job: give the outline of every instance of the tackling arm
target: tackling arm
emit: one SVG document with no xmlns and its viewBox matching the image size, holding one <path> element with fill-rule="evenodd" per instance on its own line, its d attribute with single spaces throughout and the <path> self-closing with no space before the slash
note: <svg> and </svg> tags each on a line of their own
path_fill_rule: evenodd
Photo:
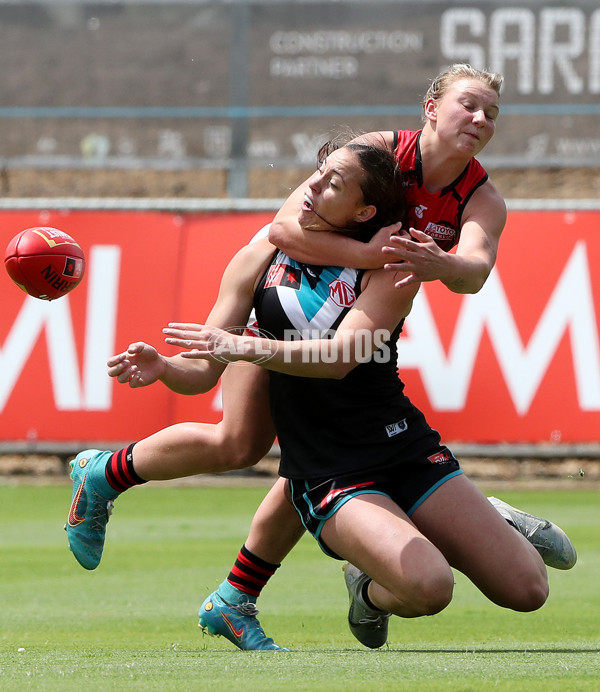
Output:
<svg viewBox="0 0 600 692">
<path fill-rule="evenodd" d="M 399 226 L 383 228 L 367 243 L 357 241 L 338 233 L 314 233 L 300 229 L 297 220 L 304 194 L 308 186 L 308 178 L 291 194 L 276 215 L 269 231 L 269 241 L 295 260 L 311 264 L 342 266 L 367 269 L 377 269 L 384 265 L 385 259 L 381 251 L 388 242 L 391 234 L 397 230 Z M 383 147 L 387 146 L 391 149 L 393 142 L 393 132 L 373 132 L 356 137 L 352 142 L 363 142 Z"/>
<path fill-rule="evenodd" d="M 180 354 L 182 358 L 197 359 L 217 359 L 229 362 L 244 361 L 257 364 L 266 369 L 303 377 L 341 379 L 362 361 L 370 358 L 372 354 L 384 345 L 401 319 L 409 314 L 418 285 L 397 289 L 394 285 L 395 277 L 382 269 L 371 273 L 361 294 L 353 307 L 349 310 L 331 339 L 315 339 L 295 341 L 280 341 L 262 338 L 235 335 L 207 325 L 177 323 L 164 330 L 168 337 L 166 342 L 189 350 Z"/>
<path fill-rule="evenodd" d="M 387 270 L 409 272 L 395 284 L 399 288 L 415 283 L 440 280 L 453 292 L 463 294 L 478 292 L 483 286 L 495 263 L 501 234 L 506 222 L 506 206 L 502 197 L 489 181 L 476 191 L 466 208 L 463 215 L 460 238 L 455 253 L 449 253 L 441 250 L 430 236 L 414 229 L 409 230 L 411 239 L 407 235 L 390 237 L 389 246 L 382 250 L 392 261 L 385 265 Z"/>
</svg>

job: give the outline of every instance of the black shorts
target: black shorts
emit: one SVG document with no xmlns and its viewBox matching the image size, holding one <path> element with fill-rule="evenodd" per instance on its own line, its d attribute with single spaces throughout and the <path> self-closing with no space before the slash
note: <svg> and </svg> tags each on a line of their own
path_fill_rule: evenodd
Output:
<svg viewBox="0 0 600 692">
<path fill-rule="evenodd" d="M 324 553 L 336 559 L 343 559 L 328 548 L 321 538 L 321 532 L 325 522 L 347 501 L 362 494 L 380 494 L 388 496 L 409 516 L 439 487 L 450 478 L 462 474 L 459 463 L 448 449 L 442 445 L 427 449 L 422 455 L 404 458 L 396 463 L 382 467 L 367 469 L 331 478 L 307 480 L 288 479 L 292 502 L 305 527 L 316 539 Z"/>
</svg>

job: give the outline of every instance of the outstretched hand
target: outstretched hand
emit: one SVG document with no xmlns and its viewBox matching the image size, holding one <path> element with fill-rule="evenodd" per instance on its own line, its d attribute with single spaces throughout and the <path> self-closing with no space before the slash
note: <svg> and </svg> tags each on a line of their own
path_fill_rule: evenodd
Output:
<svg viewBox="0 0 600 692">
<path fill-rule="evenodd" d="M 127 383 L 133 388 L 147 386 L 159 380 L 166 368 L 164 359 L 153 346 L 142 342 L 136 342 L 131 344 L 125 352 L 112 356 L 107 362 L 109 376 L 114 377 L 121 383 Z"/>
<path fill-rule="evenodd" d="M 228 362 L 234 358 L 229 357 L 236 353 L 236 335 L 216 327 L 193 323 L 171 323 L 162 331 L 166 336 L 165 340 L 168 344 L 187 349 L 179 354 L 182 358 L 217 360 Z"/>
<path fill-rule="evenodd" d="M 399 280 L 394 284 L 398 288 L 417 283 L 436 280 L 443 277 L 446 266 L 447 253 L 441 250 L 433 238 L 427 234 L 410 227 L 409 234 L 391 236 L 387 245 L 381 251 L 391 260 L 383 266 L 386 270 L 400 272 L 406 276 Z"/>
</svg>

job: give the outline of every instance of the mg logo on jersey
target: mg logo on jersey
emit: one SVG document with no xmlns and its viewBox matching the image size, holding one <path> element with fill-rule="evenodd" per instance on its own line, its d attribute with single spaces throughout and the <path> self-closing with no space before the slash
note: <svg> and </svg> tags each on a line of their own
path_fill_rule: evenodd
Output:
<svg viewBox="0 0 600 692">
<path fill-rule="evenodd" d="M 336 279 L 329 284 L 329 292 L 331 300 L 339 307 L 350 307 L 356 302 L 356 294 L 353 286 L 344 280 Z"/>
</svg>

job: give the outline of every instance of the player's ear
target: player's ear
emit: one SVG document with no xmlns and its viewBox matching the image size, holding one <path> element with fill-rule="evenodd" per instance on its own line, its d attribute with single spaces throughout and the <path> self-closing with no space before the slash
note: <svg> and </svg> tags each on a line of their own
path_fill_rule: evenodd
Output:
<svg viewBox="0 0 600 692">
<path fill-rule="evenodd" d="M 424 111 L 425 115 L 428 120 L 437 121 L 437 104 L 436 99 L 430 98 L 426 100 Z"/>
<path fill-rule="evenodd" d="M 367 221 L 375 216 L 377 210 L 374 205 L 368 205 L 364 207 L 355 215 L 354 220 L 361 223 Z"/>
</svg>

